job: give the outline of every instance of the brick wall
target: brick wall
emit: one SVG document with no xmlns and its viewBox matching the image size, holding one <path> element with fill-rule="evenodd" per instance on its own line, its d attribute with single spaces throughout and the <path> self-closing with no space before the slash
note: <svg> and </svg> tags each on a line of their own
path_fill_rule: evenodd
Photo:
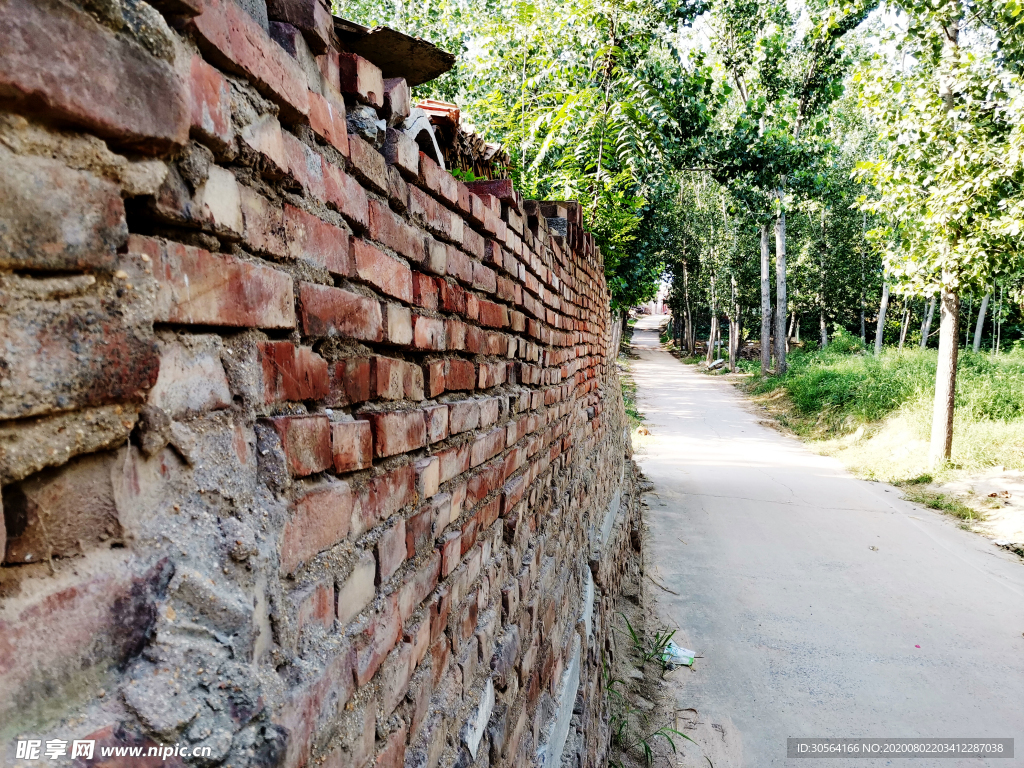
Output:
<svg viewBox="0 0 1024 768">
<path fill-rule="evenodd" d="M 392 127 L 378 148 L 350 129 L 347 114 L 371 109 L 391 127 L 408 108 L 408 87 L 339 46 L 328 11 L 313 0 L 125 0 L 2 0 L 0 60 L 0 469 L 4 523 L 0 531 L 0 763 L 54 765 L 16 757 L 14 739 L 94 739 L 101 746 L 175 744 L 205 756 L 132 765 L 312 766 L 559 765 L 569 729 L 588 747 L 564 758 L 571 764 L 602 765 L 607 740 L 601 678 L 606 608 L 636 534 L 637 513 L 602 260 L 574 204 L 525 201 L 504 181 L 461 184 Z"/>
</svg>

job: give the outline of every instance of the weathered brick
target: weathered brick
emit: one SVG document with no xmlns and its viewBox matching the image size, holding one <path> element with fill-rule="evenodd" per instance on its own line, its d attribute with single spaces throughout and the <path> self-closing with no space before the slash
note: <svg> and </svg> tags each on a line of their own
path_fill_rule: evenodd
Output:
<svg viewBox="0 0 1024 768">
<path fill-rule="evenodd" d="M 374 761 L 374 768 L 403 768 L 405 764 L 407 725 L 403 722 L 400 727 L 387 736 Z M 408 688 L 408 678 L 404 687 Z M 416 664 L 412 664 L 410 668 L 414 668 Z"/>
<path fill-rule="evenodd" d="M 392 212 L 386 205 L 376 200 L 371 200 L 369 204 L 369 222 L 368 231 L 371 238 L 392 249 L 403 256 L 418 264 L 424 261 L 426 253 L 423 233 Z"/>
<path fill-rule="evenodd" d="M 0 208 L 3 212 L 4 225 L 0 232 L 0 268 L 58 270 L 94 269 L 109 270 L 113 268 L 117 250 L 128 236 L 124 207 L 117 185 L 86 172 L 74 170 L 50 158 L 17 156 L 0 145 Z"/>
<path fill-rule="evenodd" d="M 473 262 L 473 289 L 480 290 L 489 293 L 494 293 L 496 290 L 496 275 L 494 270 L 478 262 Z"/>
<path fill-rule="evenodd" d="M 115 454 L 107 452 L 78 458 L 59 468 L 47 470 L 5 490 L 6 514 L 11 521 L 18 521 L 18 528 L 12 527 L 6 546 L 6 556 L 0 559 L 7 564 L 23 564 L 82 554 L 101 545 L 108 540 L 121 538 L 122 533 L 114 491 Z"/>
<path fill-rule="evenodd" d="M 381 520 L 387 519 L 415 500 L 415 475 L 413 466 L 409 464 L 392 470 L 382 475 L 377 476 L 368 481 L 360 498 L 361 516 L 359 533 L 369 530 Z"/>
<path fill-rule="evenodd" d="M 471 453 L 471 466 L 475 467 L 483 463 L 492 457 L 503 451 L 505 443 L 505 430 L 502 428 L 497 428 L 487 433 L 480 436 L 474 441 Z"/>
<path fill-rule="evenodd" d="M 370 424 L 364 421 L 352 421 L 350 422 L 335 422 L 331 424 L 331 438 L 333 458 L 335 470 L 340 473 L 353 471 L 367 468 L 372 465 L 372 434 Z"/>
<path fill-rule="evenodd" d="M 402 622 L 397 603 L 397 595 L 393 594 L 385 600 L 382 609 L 372 616 L 364 632 L 358 637 L 359 649 L 357 658 L 356 675 L 357 684 L 361 687 L 372 679 L 386 656 L 394 647 L 401 635 Z"/>
<path fill-rule="evenodd" d="M 361 554 L 356 561 L 351 572 L 339 586 L 337 602 L 338 623 L 343 626 L 351 622 L 370 602 L 373 598 L 375 593 L 375 585 L 376 563 L 373 555 L 369 552 Z"/>
<path fill-rule="evenodd" d="M 377 585 L 384 584 L 401 566 L 405 560 L 407 553 L 405 519 L 399 519 L 395 524 L 385 530 L 380 536 L 376 544 L 377 576 Z"/>
<path fill-rule="evenodd" d="M 342 289 L 301 282 L 299 291 L 303 331 L 311 336 L 345 336 L 368 341 L 381 341 L 383 336 L 382 317 L 379 303 L 364 296 Z"/>
<path fill-rule="evenodd" d="M 241 129 L 240 136 L 242 143 L 257 154 L 255 164 L 262 174 L 277 179 L 288 173 L 288 158 L 284 143 L 284 136 L 278 119 L 272 115 L 263 115 Z"/>
<path fill-rule="evenodd" d="M 350 134 L 348 139 L 350 167 L 354 175 L 362 181 L 373 190 L 383 195 L 388 194 L 387 162 L 384 156 L 357 134 Z"/>
<path fill-rule="evenodd" d="M 369 205 L 366 192 L 358 182 L 334 164 L 324 160 L 322 164 L 322 170 L 324 178 L 324 192 L 326 202 L 345 217 L 352 224 L 360 229 L 366 227 L 369 220 Z"/>
<path fill-rule="evenodd" d="M 427 439 L 429 443 L 436 443 L 448 437 L 449 431 L 448 409 L 447 405 L 438 405 L 424 408 L 423 410 L 426 427 Z"/>
<path fill-rule="evenodd" d="M 447 578 L 455 569 L 461 560 L 461 531 L 450 531 L 440 540 L 439 544 L 442 562 L 441 565 L 441 574 L 443 578 Z"/>
<path fill-rule="evenodd" d="M 421 499 L 427 499 L 435 495 L 439 489 L 439 473 L 440 465 L 437 457 L 427 457 L 416 462 L 416 482 L 417 492 Z"/>
<path fill-rule="evenodd" d="M 389 655 L 382 665 L 377 676 L 381 691 L 383 712 L 386 718 L 390 716 L 398 705 L 405 697 L 413 669 L 412 660 L 413 647 L 409 643 L 399 643 Z"/>
<path fill-rule="evenodd" d="M 470 469 L 470 444 L 465 444 L 460 446 L 452 447 L 438 453 L 438 457 L 441 463 L 440 468 L 440 482 L 444 483 Z"/>
<path fill-rule="evenodd" d="M 18 418 L 78 407 L 116 402 L 145 400 L 147 390 L 157 382 L 160 360 L 157 347 L 150 334 L 127 326 L 119 308 L 93 299 L 77 301 L 41 301 L 30 304 L 29 309 L 0 315 L 0 392 L 6 393 L 0 400 L 0 418 Z"/>
<path fill-rule="evenodd" d="M 220 153 L 229 151 L 234 138 L 234 130 L 231 119 L 231 98 L 230 89 L 225 78 L 214 68 L 205 62 L 199 55 L 192 57 L 190 68 L 190 103 L 191 133 L 193 137 L 208 144 L 211 148 Z"/>
<path fill-rule="evenodd" d="M 480 300 L 480 324 L 486 327 L 501 328 L 508 326 L 508 310 L 506 306 L 484 300 Z"/>
<path fill-rule="evenodd" d="M 112 142 L 147 152 L 164 152 L 186 143 L 190 123 L 189 86 L 167 61 L 156 58 L 126 36 L 117 36 L 81 10 L 58 0 L 9 0 L 0 6 L 0 29 L 4 29 L 4 45 L 0 47 L 0 93 L 23 108 L 54 120 L 76 124 Z"/>
<path fill-rule="evenodd" d="M 421 152 L 420 157 L 420 182 L 436 195 L 440 196 L 448 202 L 454 204 L 458 204 L 458 189 L 456 179 L 439 166 L 432 158 Z"/>
<path fill-rule="evenodd" d="M 309 119 L 312 130 L 338 150 L 342 154 L 348 157 L 350 150 L 345 107 L 344 102 L 340 94 L 332 93 L 331 86 L 323 85 L 324 90 L 328 95 L 324 96 L 311 90 L 309 93 L 310 107 Z"/>
<path fill-rule="evenodd" d="M 290 596 L 292 601 L 298 604 L 296 612 L 296 631 L 301 633 L 304 627 L 314 625 L 329 629 L 333 626 L 335 615 L 335 595 L 333 582 L 323 580 Z"/>
<path fill-rule="evenodd" d="M 291 473 L 296 476 L 304 476 L 325 470 L 333 463 L 330 439 L 330 425 L 327 416 L 280 416 L 268 420 L 280 437 L 289 465 Z"/>
<path fill-rule="evenodd" d="M 282 272 L 224 254 L 213 254 L 202 249 L 156 239 L 133 235 L 128 242 L 129 252 L 145 255 L 152 259 L 154 276 L 158 285 L 154 311 L 156 321 L 193 325 L 234 326 L 268 328 L 293 328 L 295 323 L 291 278 Z"/>
<path fill-rule="evenodd" d="M 426 430 L 422 411 L 417 410 L 380 413 L 366 414 L 373 427 L 374 439 L 374 455 L 379 458 L 383 458 L 423 447 L 426 443 Z"/>
<path fill-rule="evenodd" d="M 471 390 L 475 388 L 476 376 L 475 365 L 470 361 L 453 358 L 447 361 L 446 382 L 445 386 L 447 390 Z"/>
<path fill-rule="evenodd" d="M 372 362 L 371 373 L 371 397 L 389 400 L 400 400 L 404 399 L 423 400 L 423 376 L 422 369 L 412 363 L 391 358 L 375 357 Z"/>
<path fill-rule="evenodd" d="M 394 128 L 387 128 L 386 139 L 382 149 L 383 156 L 389 164 L 395 166 L 404 177 L 410 180 L 414 180 L 418 177 L 419 149 L 415 141 L 405 133 Z"/>
<path fill-rule="evenodd" d="M 203 12 L 189 22 L 189 28 L 195 32 L 198 43 L 206 58 L 220 67 L 248 77 L 263 94 L 277 103 L 290 120 L 309 114 L 308 90 L 305 75 L 300 65 L 283 51 L 243 8 L 230 0 L 203 0 Z"/>
<path fill-rule="evenodd" d="M 302 31 L 311 50 L 318 54 L 324 53 L 327 49 L 333 33 L 333 20 L 331 15 L 318 0 L 268 0 L 267 5 L 268 17 L 273 20 L 289 23 Z"/>
<path fill-rule="evenodd" d="M 269 404 L 281 401 L 318 400 L 329 396 L 328 366 L 326 361 L 307 347 L 296 347 L 289 342 L 277 342 L 258 342 L 256 346 L 262 372 L 263 402 Z"/>
<path fill-rule="evenodd" d="M 346 275 L 351 274 L 350 258 L 348 243 L 349 235 L 347 231 L 293 206 L 284 204 L 284 224 L 289 256 L 304 260 L 326 269 L 333 274 Z"/>
<path fill-rule="evenodd" d="M 412 316 L 413 328 L 413 346 L 419 349 L 425 349 L 443 351 L 446 347 L 445 341 L 446 337 L 444 320 L 415 314 Z"/>
<path fill-rule="evenodd" d="M 413 296 L 412 300 L 417 306 L 431 310 L 436 310 L 438 307 L 438 290 L 437 281 L 432 277 L 419 272 L 412 272 L 412 278 Z"/>
<path fill-rule="evenodd" d="M 244 229 L 244 242 L 252 250 L 280 258 L 288 257 L 288 247 L 286 236 L 283 211 L 279 205 L 272 203 L 250 187 L 239 185 L 240 204 Z"/>
<path fill-rule="evenodd" d="M 406 264 L 390 256 L 371 244 L 361 239 L 352 237 L 352 250 L 355 272 L 359 278 L 372 285 L 385 294 L 406 302 L 411 302 L 413 297 L 412 272 Z"/>
<path fill-rule="evenodd" d="M 480 400 L 467 400 L 449 403 L 449 421 L 451 435 L 475 429 L 480 425 Z"/>
<path fill-rule="evenodd" d="M 327 182 L 324 175 L 324 168 L 325 162 L 319 153 L 287 131 L 283 131 L 282 137 L 288 173 L 301 187 L 304 193 L 319 200 L 327 201 Z"/>
<path fill-rule="evenodd" d="M 410 308 L 389 301 L 386 306 L 386 327 L 385 338 L 388 343 L 400 346 L 409 346 L 413 340 L 412 316 Z"/>
<path fill-rule="evenodd" d="M 425 392 L 426 396 L 431 398 L 436 397 L 443 393 L 446 387 L 446 375 L 447 361 L 443 360 L 438 360 L 427 363 L 423 367 L 425 382 Z"/>
<path fill-rule="evenodd" d="M 362 402 L 370 398 L 370 358 L 347 358 L 333 363 L 329 366 L 331 398 L 332 405 L 348 405 Z"/>
<path fill-rule="evenodd" d="M 342 52 L 339 58 L 341 92 L 356 96 L 360 101 L 378 108 L 383 106 L 384 85 L 380 68 L 356 54 Z"/>
</svg>

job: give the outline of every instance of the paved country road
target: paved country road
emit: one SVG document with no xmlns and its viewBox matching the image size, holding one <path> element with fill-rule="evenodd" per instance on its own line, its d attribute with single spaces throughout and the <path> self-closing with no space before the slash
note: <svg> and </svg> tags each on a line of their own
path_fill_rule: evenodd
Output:
<svg viewBox="0 0 1024 768">
<path fill-rule="evenodd" d="M 679 629 L 676 640 L 703 656 L 693 669 L 674 672 L 678 708 L 696 708 L 699 733 L 716 768 L 793 765 L 798 767 L 887 766 L 1024 766 L 1024 563 L 979 536 L 956 528 L 956 520 L 902 501 L 896 488 L 854 479 L 835 460 L 813 454 L 797 441 L 761 424 L 755 408 L 728 383 L 699 373 L 658 348 L 657 332 L 640 330 L 633 337 L 640 359 L 632 363 L 639 404 L 650 430 L 635 457 L 654 487 L 650 495 L 648 566 L 660 583 L 680 596 L 656 590 L 664 618 Z M 786 759 L 786 737 L 1013 737 L 1016 745 L 1015 759 Z M 697 764 L 690 746 L 686 765 Z"/>
</svg>

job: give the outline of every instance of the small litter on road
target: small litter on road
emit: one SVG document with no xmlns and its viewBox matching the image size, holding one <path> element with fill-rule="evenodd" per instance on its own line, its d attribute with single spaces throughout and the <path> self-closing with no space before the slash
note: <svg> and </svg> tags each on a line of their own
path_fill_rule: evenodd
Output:
<svg viewBox="0 0 1024 768">
<path fill-rule="evenodd" d="M 869 550 L 874 551 L 879 551 L 878 547 L 871 545 L 873 546 L 869 546 Z"/>
<path fill-rule="evenodd" d="M 695 658 L 695 652 L 691 650 L 683 648 L 671 641 L 665 647 L 662 657 L 663 662 L 667 665 L 692 666 Z"/>
</svg>

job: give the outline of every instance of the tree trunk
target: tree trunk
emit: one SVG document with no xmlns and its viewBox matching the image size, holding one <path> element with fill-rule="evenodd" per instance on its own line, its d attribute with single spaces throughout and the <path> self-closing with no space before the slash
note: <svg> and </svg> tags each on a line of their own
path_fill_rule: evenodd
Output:
<svg viewBox="0 0 1024 768">
<path fill-rule="evenodd" d="M 976 325 L 973 343 L 973 351 L 977 354 L 980 350 L 981 340 L 988 306 L 993 292 L 989 291 L 984 297 L 980 308 Z"/>
<path fill-rule="evenodd" d="M 776 223 L 775 231 L 776 239 L 776 281 L 777 285 L 776 308 L 776 373 L 781 375 L 785 373 L 787 368 L 786 359 L 787 344 L 788 340 L 786 334 L 786 321 L 788 312 L 786 278 L 786 245 L 785 212 L 781 207 L 780 200 L 780 210 Z"/>
<path fill-rule="evenodd" d="M 694 355 L 694 335 L 692 315 L 690 300 L 688 292 L 688 268 L 684 261 L 684 291 L 685 313 L 685 337 L 684 342 L 688 355 Z"/>
<path fill-rule="evenodd" d="M 1004 287 L 1000 285 L 1000 295 L 997 314 L 996 312 L 996 329 L 994 343 L 994 350 L 997 355 L 999 353 L 1001 345 L 1001 338 L 1002 318 L 1004 294 Z"/>
<path fill-rule="evenodd" d="M 866 347 L 866 319 L 865 296 L 865 263 L 863 243 L 860 252 L 860 264 L 861 268 L 860 291 L 860 337 L 862 342 Z M 862 239 L 866 240 L 866 213 L 862 213 Z"/>
<path fill-rule="evenodd" d="M 718 324 L 717 311 L 715 296 L 715 277 L 712 273 L 710 280 L 711 285 L 710 298 L 710 312 L 711 316 L 708 345 L 706 357 L 706 363 L 709 364 L 714 361 L 714 346 L 718 329 Z"/>
<path fill-rule="evenodd" d="M 951 455 L 958 353 L 959 349 L 959 329 L 960 299 L 957 294 L 944 287 L 940 297 L 940 320 L 938 360 L 929 461 L 930 467 L 934 468 L 949 459 Z"/>
<path fill-rule="evenodd" d="M 826 319 L 824 309 L 822 309 L 819 316 L 820 336 L 820 343 L 822 350 L 828 346 L 829 340 Z"/>
<path fill-rule="evenodd" d="M 763 222 L 760 229 L 761 259 L 761 375 L 767 375 L 771 362 L 771 319 L 772 312 L 771 303 L 769 265 L 770 250 L 768 224 Z"/>
<path fill-rule="evenodd" d="M 875 345 L 875 355 L 880 355 L 882 348 L 884 332 L 884 328 L 889 300 L 889 286 L 886 281 L 883 285 L 882 294 L 877 322 Z"/>
<path fill-rule="evenodd" d="M 729 369 L 735 372 L 739 347 L 739 309 L 735 273 L 731 277 L 731 305 L 729 321 Z"/>
<path fill-rule="evenodd" d="M 828 344 L 828 338 L 827 323 L 825 313 L 826 301 L 825 297 L 826 271 L 825 257 L 826 249 L 825 208 L 823 206 L 821 220 L 821 247 L 819 251 L 820 266 L 819 315 L 820 348 L 825 349 Z"/>
<path fill-rule="evenodd" d="M 927 345 L 930 334 L 936 302 L 934 294 L 928 304 L 927 310 L 923 318 L 921 330 L 921 335 L 920 348 L 925 349 Z"/>
<path fill-rule="evenodd" d="M 911 312 L 909 301 L 905 301 L 904 316 L 901 328 L 898 351 L 902 353 L 906 337 L 909 327 Z"/>
</svg>

